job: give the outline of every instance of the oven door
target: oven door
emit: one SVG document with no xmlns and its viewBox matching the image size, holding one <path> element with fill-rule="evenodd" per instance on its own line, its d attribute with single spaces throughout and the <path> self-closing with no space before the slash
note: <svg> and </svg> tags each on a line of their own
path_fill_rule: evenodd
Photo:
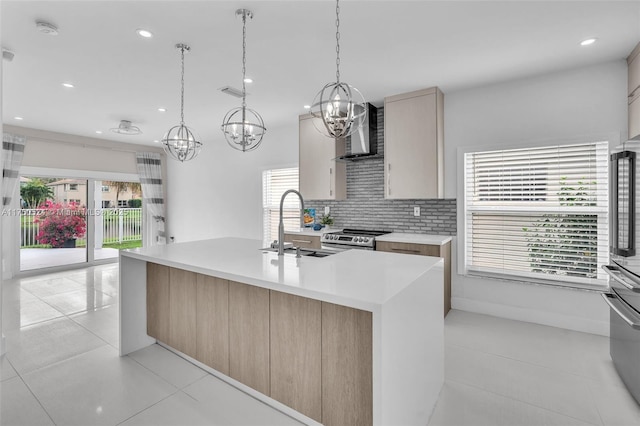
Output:
<svg viewBox="0 0 640 426">
<path fill-rule="evenodd" d="M 627 304 L 613 289 L 612 292 L 603 294 L 603 296 L 610 308 L 610 354 L 619 375 L 634 398 L 640 403 L 640 313 Z"/>
</svg>

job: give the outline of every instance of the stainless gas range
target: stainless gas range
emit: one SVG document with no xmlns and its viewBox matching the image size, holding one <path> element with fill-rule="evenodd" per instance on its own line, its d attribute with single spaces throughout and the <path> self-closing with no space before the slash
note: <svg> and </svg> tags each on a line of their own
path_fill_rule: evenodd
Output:
<svg viewBox="0 0 640 426">
<path fill-rule="evenodd" d="M 351 249 L 375 250 L 375 238 L 388 233 L 391 231 L 362 230 L 354 229 L 343 229 L 345 230 L 334 232 L 324 233 L 321 238 L 322 250 L 341 251 Z"/>
</svg>

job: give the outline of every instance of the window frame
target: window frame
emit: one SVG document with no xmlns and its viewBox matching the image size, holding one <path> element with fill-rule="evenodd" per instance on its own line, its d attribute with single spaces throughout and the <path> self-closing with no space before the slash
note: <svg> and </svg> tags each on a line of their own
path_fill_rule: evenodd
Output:
<svg viewBox="0 0 640 426">
<path fill-rule="evenodd" d="M 587 278 L 571 279 L 574 277 L 563 277 L 563 281 L 552 279 L 546 279 L 539 276 L 526 276 L 515 271 L 511 273 L 505 271 L 500 273 L 472 270 L 468 269 L 466 248 L 467 242 L 467 195 L 465 181 L 465 154 L 479 152 L 516 149 L 539 148 L 547 146 L 559 146 L 594 143 L 599 142 L 608 142 L 608 152 L 611 152 L 611 148 L 620 144 L 620 135 L 616 133 L 599 133 L 590 135 L 562 138 L 512 141 L 501 143 L 496 142 L 462 146 L 457 148 L 456 166 L 458 171 L 457 175 L 456 194 L 458 202 L 457 215 L 457 271 L 458 275 L 471 278 L 483 278 L 508 282 L 538 285 L 596 291 L 600 292 L 608 286 L 608 280 L 604 278 Z M 607 222 L 607 234 L 611 231 Z M 609 165 L 607 161 L 607 170 L 609 170 Z"/>
<path fill-rule="evenodd" d="M 266 183 L 265 178 L 269 172 L 291 169 L 297 170 L 298 186 L 290 189 L 294 189 L 299 190 L 299 167 L 296 163 L 295 165 L 268 168 L 262 170 L 261 176 L 262 194 L 262 227 L 263 243 L 268 244 L 273 241 L 271 229 L 267 220 L 268 214 L 275 212 L 275 214 L 279 215 L 279 202 L 271 205 L 267 205 L 266 194 Z M 284 209 L 285 217 L 285 231 L 289 231 L 292 229 L 287 227 L 288 223 L 286 223 L 291 221 L 290 214 L 295 213 L 295 217 L 300 215 L 300 209 L 293 209 L 285 203 Z M 294 201 L 299 199 L 294 196 L 289 196 L 286 201 L 290 202 Z"/>
</svg>

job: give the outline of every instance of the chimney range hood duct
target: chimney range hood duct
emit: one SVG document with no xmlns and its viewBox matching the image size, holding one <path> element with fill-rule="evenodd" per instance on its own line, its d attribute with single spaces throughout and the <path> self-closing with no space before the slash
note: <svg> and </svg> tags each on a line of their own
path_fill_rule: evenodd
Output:
<svg viewBox="0 0 640 426">
<path fill-rule="evenodd" d="M 353 161 L 362 160 L 373 157 L 378 159 L 377 150 L 377 108 L 370 103 L 366 103 L 365 106 L 367 112 L 364 119 L 366 121 L 359 127 L 357 131 L 351 134 L 350 139 L 350 152 L 343 156 L 337 158 L 338 160 Z M 360 104 L 355 106 L 359 108 Z"/>
</svg>

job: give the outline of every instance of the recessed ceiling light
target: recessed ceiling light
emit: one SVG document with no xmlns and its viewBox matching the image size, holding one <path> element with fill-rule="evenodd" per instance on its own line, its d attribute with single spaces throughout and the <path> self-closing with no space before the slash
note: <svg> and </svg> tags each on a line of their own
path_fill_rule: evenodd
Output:
<svg viewBox="0 0 640 426">
<path fill-rule="evenodd" d="M 309 105 L 304 105 L 305 110 L 306 109 L 310 109 L 312 107 Z"/>
<path fill-rule="evenodd" d="M 247 83 L 252 83 L 253 81 L 252 79 L 247 77 L 247 78 L 244 79 L 244 82 Z"/>
<path fill-rule="evenodd" d="M 596 42 L 597 39 L 595 38 L 588 38 L 590 39 L 586 39 L 581 42 L 580 43 L 581 46 L 587 46 L 592 44 Z"/>
<path fill-rule="evenodd" d="M 166 112 L 166 108 L 158 108 L 158 111 L 161 112 Z"/>
<path fill-rule="evenodd" d="M 155 143 L 159 143 L 161 141 L 157 140 L 152 141 Z"/>
<path fill-rule="evenodd" d="M 14 117 L 15 120 L 23 120 L 23 117 L 15 116 L 17 117 Z"/>
<path fill-rule="evenodd" d="M 96 130 L 95 133 L 100 134 L 104 133 L 100 130 Z"/>
<path fill-rule="evenodd" d="M 70 83 L 62 83 L 63 86 L 67 88 L 74 88 L 74 85 Z"/>
<path fill-rule="evenodd" d="M 144 38 L 149 38 L 153 37 L 153 35 L 150 31 L 143 29 L 137 29 L 136 32 L 138 35 Z"/>
</svg>

